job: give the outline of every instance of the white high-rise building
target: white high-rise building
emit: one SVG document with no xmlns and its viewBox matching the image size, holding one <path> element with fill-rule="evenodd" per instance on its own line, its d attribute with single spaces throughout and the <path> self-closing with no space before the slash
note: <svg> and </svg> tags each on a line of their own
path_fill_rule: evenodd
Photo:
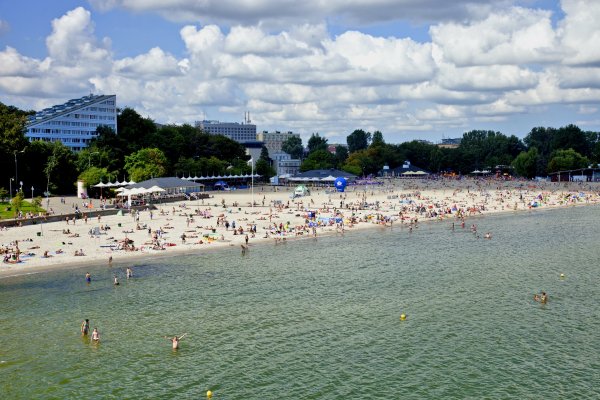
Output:
<svg viewBox="0 0 600 400">
<path fill-rule="evenodd" d="M 26 125 L 26 137 L 31 141 L 39 140 L 52 142 L 59 141 L 74 151 L 79 151 L 88 146 L 91 139 L 97 136 L 96 129 L 100 126 L 108 126 L 117 132 L 117 120 L 116 95 L 90 95 L 77 99 L 73 99 L 63 104 L 54 106 L 43 110 L 30 117 Z"/>
<path fill-rule="evenodd" d="M 210 121 L 205 120 L 203 121 L 196 121 L 195 126 L 212 135 L 222 135 L 241 143 L 257 141 L 256 130 L 256 125 L 248 123 L 221 122 L 212 120 Z"/>
</svg>

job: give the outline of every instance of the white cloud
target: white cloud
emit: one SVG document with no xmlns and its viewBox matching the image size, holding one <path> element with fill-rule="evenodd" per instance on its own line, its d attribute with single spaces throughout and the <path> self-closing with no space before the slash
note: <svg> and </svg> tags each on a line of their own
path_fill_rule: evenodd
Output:
<svg viewBox="0 0 600 400">
<path fill-rule="evenodd" d="M 445 21 L 430 27 L 431 42 L 399 37 L 383 37 L 353 29 L 331 36 L 324 21 L 307 20 L 275 30 L 258 15 L 260 10 L 275 8 L 264 15 L 269 18 L 280 15 L 293 22 L 298 16 L 289 1 L 282 1 L 280 9 L 267 0 L 242 2 L 236 10 L 225 10 L 231 0 L 219 2 L 147 1 L 112 0 L 95 2 L 96 6 L 169 13 L 168 6 L 180 14 L 193 14 L 203 7 L 222 18 L 234 20 L 238 13 L 241 22 L 230 27 L 186 25 L 179 30 L 186 54 L 177 55 L 169 49 L 156 47 L 129 57 L 115 58 L 109 40 L 96 38 L 91 12 L 79 7 L 52 21 L 52 32 L 46 40 L 48 56 L 42 59 L 27 57 L 11 46 L 0 52 L 0 91 L 5 99 L 25 108 L 44 103 L 53 104 L 88 93 L 117 93 L 119 107 L 130 106 L 160 122 L 182 123 L 226 113 L 237 121 L 249 109 L 260 129 L 299 130 L 303 133 L 320 132 L 328 137 L 345 136 L 358 126 L 381 130 L 385 134 L 456 129 L 476 129 L 480 123 L 493 123 L 539 111 L 548 105 L 569 103 L 572 114 L 596 115 L 600 101 L 600 72 L 593 43 L 600 30 L 576 0 L 564 0 L 565 18 L 554 26 L 550 11 L 513 7 L 498 10 L 497 6 L 513 2 L 487 1 L 480 9 L 474 2 L 462 1 L 458 10 L 449 14 L 446 2 L 427 0 L 421 4 L 439 6 L 438 14 L 447 13 Z M 337 13 L 349 19 L 363 11 L 369 20 L 386 19 L 378 10 L 369 10 L 362 1 L 343 2 L 336 0 L 319 7 L 311 0 L 297 7 L 313 6 L 310 16 Z M 381 0 L 378 4 L 394 18 L 404 9 L 415 16 L 421 12 L 418 3 Z M 582 40 L 590 51 L 576 44 Z M 244 10 L 251 11 L 248 18 L 241 15 Z M 249 26 L 254 17 L 262 21 Z M 595 17 L 596 7 L 588 12 Z M 470 18 L 454 20 L 459 15 Z"/>
<path fill-rule="evenodd" d="M 187 64 L 186 60 L 179 61 L 171 55 L 164 52 L 162 49 L 156 47 L 151 49 L 148 53 L 137 56 L 132 58 L 128 57 L 114 62 L 114 69 L 116 73 L 130 76 L 134 76 L 140 79 L 150 79 L 158 77 L 165 77 L 181 75 L 186 69 Z"/>
<path fill-rule="evenodd" d="M 185 0 L 89 0 L 94 7 L 104 11 L 114 8 L 120 8 L 135 12 L 155 12 L 171 20 L 187 22 L 220 23 L 235 25 L 246 25 L 283 26 L 311 21 L 320 21 L 332 17 L 346 21 L 352 24 L 371 24 L 376 22 L 404 20 L 431 21 L 464 20 L 470 18 L 480 18 L 497 9 L 501 9 L 517 2 L 516 0 L 393 0 L 329 0 L 325 2 L 321 0 L 256 0 L 250 1 L 228 0 L 205 0 L 201 1 Z"/>
<path fill-rule="evenodd" d="M 600 19 L 600 2 L 596 1 L 576 0 L 562 0 L 561 3 L 565 14 L 565 18 L 560 25 L 560 32 L 563 45 L 568 52 L 568 56 L 564 59 L 565 64 L 576 65 L 591 65 L 600 66 L 600 31 L 598 28 L 598 22 Z"/>
<path fill-rule="evenodd" d="M 446 23 L 431 27 L 430 31 L 433 43 L 437 48 L 437 55 L 445 60 L 458 66 L 471 66 L 484 65 L 545 63 L 559 61 L 561 56 L 556 35 L 552 27 L 550 11 L 526 9 L 515 7 L 498 13 L 489 15 L 486 19 L 469 24 Z"/>
</svg>

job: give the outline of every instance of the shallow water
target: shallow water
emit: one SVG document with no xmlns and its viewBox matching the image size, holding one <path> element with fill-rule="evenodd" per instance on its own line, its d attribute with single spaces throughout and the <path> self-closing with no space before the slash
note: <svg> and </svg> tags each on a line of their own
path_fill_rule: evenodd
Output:
<svg viewBox="0 0 600 400">
<path fill-rule="evenodd" d="M 136 276 L 126 281 L 123 267 L 90 267 L 92 284 L 84 283 L 85 268 L 0 280 L 0 398 L 14 399 L 75 398 L 205 398 L 205 391 L 212 390 L 214 399 L 333 399 L 600 398 L 600 324 L 598 298 L 598 269 L 600 214 L 598 206 L 567 209 L 470 219 L 465 229 L 450 230 L 451 222 L 423 224 L 411 233 L 400 227 L 294 241 L 278 245 L 256 245 L 245 258 L 236 250 L 175 257 L 132 266 Z M 94 346 L 79 335 L 79 325 L 85 317 L 100 330 L 102 342 Z M 163 336 L 189 332 L 175 353 Z M 476 222 L 480 232 L 493 231 L 493 240 L 476 239 L 467 226 Z M 550 302 L 544 306 L 532 300 L 534 292 L 548 291 Z M 112 286 L 112 274 L 120 275 L 121 286 Z"/>
</svg>

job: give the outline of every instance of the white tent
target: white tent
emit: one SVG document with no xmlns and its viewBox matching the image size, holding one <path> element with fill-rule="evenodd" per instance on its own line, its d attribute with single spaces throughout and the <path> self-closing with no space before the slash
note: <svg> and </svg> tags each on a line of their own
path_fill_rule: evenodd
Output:
<svg viewBox="0 0 600 400">
<path fill-rule="evenodd" d="M 164 192 L 165 190 L 155 185 L 148 189 L 148 193 Z"/>
</svg>

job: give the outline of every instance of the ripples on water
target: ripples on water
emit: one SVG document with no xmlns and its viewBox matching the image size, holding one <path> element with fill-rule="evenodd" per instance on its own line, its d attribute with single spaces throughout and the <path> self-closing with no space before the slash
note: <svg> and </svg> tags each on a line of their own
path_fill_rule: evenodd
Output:
<svg viewBox="0 0 600 400">
<path fill-rule="evenodd" d="M 241 257 L 236 250 L 170 258 L 134 267 L 135 279 L 126 281 L 123 268 L 94 267 L 92 285 L 83 283 L 84 269 L 0 280 L 0 394 L 2 398 L 203 398 L 207 389 L 213 390 L 215 399 L 266 399 L 531 398 L 599 398 L 600 392 L 598 277 L 598 207 L 490 217 L 468 221 L 477 224 L 481 235 L 491 230 L 494 240 L 478 239 L 467 230 L 450 231 L 450 222 L 423 224 L 411 233 L 397 225 L 392 229 L 300 240 L 278 245 L 253 246 L 249 256 Z M 79 324 L 84 317 L 100 328 L 102 343 L 96 347 L 79 336 Z M 164 336 L 190 332 L 175 353 Z M 550 294 L 550 302 L 544 306 L 532 301 L 533 294 L 544 290 Z M 122 278 L 120 287 L 112 287 L 111 277 L 116 270 Z M 409 315 L 406 321 L 398 320 L 401 313 Z"/>
</svg>

